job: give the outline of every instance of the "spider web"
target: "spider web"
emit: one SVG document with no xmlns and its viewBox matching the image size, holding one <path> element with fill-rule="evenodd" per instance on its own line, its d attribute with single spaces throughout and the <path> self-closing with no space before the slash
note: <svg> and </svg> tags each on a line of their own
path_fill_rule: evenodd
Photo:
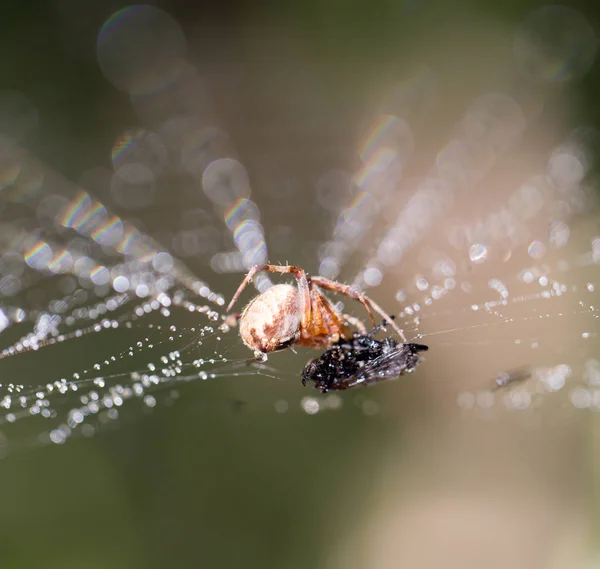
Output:
<svg viewBox="0 0 600 569">
<path fill-rule="evenodd" d="M 415 125 L 422 124 L 436 101 L 436 84 L 430 71 L 421 70 L 383 96 L 363 133 L 358 164 L 350 151 L 324 164 L 309 153 L 298 157 L 314 187 L 314 200 L 294 200 L 293 163 L 274 141 L 248 140 L 231 124 L 228 135 L 193 58 L 180 25 L 162 10 L 146 6 L 130 8 L 115 14 L 98 35 L 98 64 L 106 80 L 128 96 L 140 126 L 122 129 L 112 148 L 111 167 L 88 169 L 76 183 L 44 163 L 12 136 L 0 139 L 2 178 L 2 271 L 0 435 L 2 453 L 89 437 L 194 394 L 208 407 L 220 404 L 194 387 L 213 383 L 226 386 L 216 393 L 231 411 L 246 405 L 276 413 L 296 411 L 310 414 L 355 407 L 370 417 L 396 413 L 395 400 L 378 400 L 377 390 L 321 396 L 301 391 L 300 374 L 309 352 L 276 354 L 263 363 L 253 362 L 223 313 L 226 302 L 249 266 L 266 261 L 297 264 L 311 271 L 361 287 L 397 318 L 409 337 L 431 347 L 416 376 L 402 381 L 407 397 L 418 393 L 490 419 L 496 414 L 514 411 L 534 412 L 547 401 L 569 414 L 585 409 L 600 410 L 597 295 L 600 254 L 593 162 L 599 135 L 592 129 L 560 124 L 541 112 L 545 94 L 508 76 L 504 90 L 470 97 L 437 132 L 431 147 L 420 148 Z M 165 44 L 158 50 L 146 31 L 161 28 Z M 125 57 L 120 51 L 123 40 L 138 42 L 139 51 Z M 260 293 L 270 285 L 270 276 L 262 275 L 253 282 Z M 495 390 L 497 378 L 517 378 L 503 391 Z M 341 297 L 344 309 L 361 317 L 360 310 Z M 248 126 L 257 138 L 267 128 Z M 280 159 L 265 159 L 267 149 Z M 265 94 L 265 108 L 275 103 Z M 356 133 L 336 132 L 339 139 Z"/>
</svg>

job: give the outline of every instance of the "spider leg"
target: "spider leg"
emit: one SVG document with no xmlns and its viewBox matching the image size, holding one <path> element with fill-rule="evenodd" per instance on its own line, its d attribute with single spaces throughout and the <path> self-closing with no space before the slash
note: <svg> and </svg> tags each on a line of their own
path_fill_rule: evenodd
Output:
<svg viewBox="0 0 600 569">
<path fill-rule="evenodd" d="M 406 342 L 406 338 L 403 332 L 394 321 L 392 317 L 387 314 L 378 304 L 369 297 L 353 289 L 348 285 L 342 284 L 323 277 L 318 276 L 310 278 L 313 283 L 323 288 L 348 297 L 357 300 L 362 303 L 370 318 L 373 326 L 375 325 L 372 309 L 385 319 L 388 324 L 392 327 L 404 342 Z"/>
<path fill-rule="evenodd" d="M 404 343 L 408 342 L 402 330 L 395 322 L 390 315 L 389 315 L 374 301 L 369 297 L 363 295 L 363 299 L 371 305 L 372 309 L 376 311 L 380 316 L 384 318 L 389 325 L 393 328 L 400 337 Z"/>
<path fill-rule="evenodd" d="M 311 307 L 309 278 L 303 269 L 296 266 L 282 265 L 260 264 L 252 267 L 239 287 L 228 306 L 227 311 L 229 312 L 247 285 L 258 272 L 265 271 L 274 272 L 284 274 L 293 274 L 297 280 L 302 304 L 302 311 L 301 324 L 302 328 L 307 328 L 311 317 Z"/>
<path fill-rule="evenodd" d="M 351 298 L 359 301 L 362 303 L 370 318 L 372 326 L 376 325 L 371 309 L 370 300 L 359 292 L 353 289 L 348 285 L 347 285 L 333 281 L 324 277 L 316 276 L 311 279 L 317 286 Z M 391 318 L 384 314 L 382 316 L 387 320 Z"/>
<path fill-rule="evenodd" d="M 251 268 L 242 282 L 239 286 L 237 290 L 225 311 L 229 312 L 238 299 L 241 294 L 245 288 L 252 280 L 256 273 L 264 269 L 260 268 L 267 265 L 256 265 Z"/>
<path fill-rule="evenodd" d="M 358 329 L 359 333 L 364 336 L 368 334 L 364 324 L 361 319 L 346 314 L 342 314 L 343 319 L 353 326 Z"/>
</svg>

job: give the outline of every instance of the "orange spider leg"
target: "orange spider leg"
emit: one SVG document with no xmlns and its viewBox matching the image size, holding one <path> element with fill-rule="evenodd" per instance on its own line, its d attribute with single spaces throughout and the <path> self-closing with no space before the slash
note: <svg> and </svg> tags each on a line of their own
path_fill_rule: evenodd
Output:
<svg viewBox="0 0 600 569">
<path fill-rule="evenodd" d="M 359 301 L 362 303 L 370 318 L 372 326 L 376 324 L 369 304 L 367 298 L 359 292 L 353 289 L 349 285 L 345 285 L 331 280 L 324 277 L 316 276 L 318 277 L 312 277 L 312 281 L 319 286 L 323 288 Z M 385 319 L 390 318 L 386 315 L 383 315 Z"/>
<path fill-rule="evenodd" d="M 260 271 L 260 265 L 255 265 L 257 266 L 252 267 L 238 288 L 227 308 L 226 311 L 229 312 L 238 299 L 241 294 L 245 288 L 252 280 L 256 273 Z"/>
<path fill-rule="evenodd" d="M 324 339 L 326 347 L 340 338 L 349 339 L 353 336 L 353 332 L 348 324 L 348 320 L 358 322 L 351 322 L 361 331 L 366 331 L 364 325 L 358 320 L 340 313 L 330 300 L 328 299 L 318 287 L 312 285 L 312 278 L 309 282 L 311 298 L 311 323 L 306 335 L 314 340 L 318 338 Z"/>
<path fill-rule="evenodd" d="M 246 286 L 251 282 L 256 273 L 263 271 L 274 272 L 284 274 L 294 274 L 298 283 L 301 300 L 303 307 L 301 321 L 301 326 L 304 330 L 308 327 L 311 316 L 311 303 L 309 291 L 309 281 L 305 272 L 302 268 L 295 266 L 286 266 L 278 265 L 262 264 L 253 266 L 248 273 L 243 281 L 238 288 L 227 308 L 227 312 L 229 312 L 239 297 Z"/>
<path fill-rule="evenodd" d="M 342 284 L 323 277 L 312 277 L 312 282 L 323 288 L 359 301 L 362 303 L 370 318 L 373 326 L 375 325 L 374 318 L 371 309 L 372 309 L 385 319 L 401 338 L 406 343 L 406 338 L 402 330 L 396 324 L 390 316 L 374 301 L 369 297 L 353 289 L 348 285 Z"/>
</svg>

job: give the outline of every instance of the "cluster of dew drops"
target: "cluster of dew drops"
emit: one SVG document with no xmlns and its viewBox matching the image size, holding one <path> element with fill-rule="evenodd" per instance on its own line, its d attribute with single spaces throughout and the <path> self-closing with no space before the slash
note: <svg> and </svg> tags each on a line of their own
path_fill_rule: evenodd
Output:
<svg viewBox="0 0 600 569">
<path fill-rule="evenodd" d="M 231 362 L 219 348 L 219 344 L 231 328 L 225 316 L 207 305 L 200 305 L 186 298 L 188 292 L 178 291 L 171 296 L 163 292 L 154 299 L 138 305 L 117 319 L 103 318 L 89 326 L 77 328 L 67 333 L 60 333 L 55 329 L 54 334 L 41 341 L 33 332 L 1 352 L 2 358 L 18 355 L 26 357 L 25 352 L 80 338 L 86 335 L 119 328 L 145 330 L 148 334 L 122 351 L 92 365 L 90 369 L 84 369 L 36 387 L 15 383 L 0 384 L 0 457 L 15 449 L 34 447 L 50 443 L 61 444 L 76 434 L 89 437 L 117 422 L 120 417 L 120 410 L 129 402 L 140 402 L 145 410 L 153 409 L 159 402 L 169 406 L 180 396 L 175 383 L 213 379 L 225 373 L 231 374 Z M 165 319 L 170 319 L 172 307 L 202 316 L 209 322 L 196 327 L 181 329 L 172 324 L 143 323 L 144 316 L 157 312 Z M 18 435 L 14 442 L 6 433 L 6 427 L 28 418 L 43 420 L 52 425 L 28 439 Z M 143 353 L 147 353 L 153 358 L 141 369 L 111 374 L 110 368 L 119 362 Z M 106 309 L 106 303 L 101 303 L 87 312 L 89 318 L 94 319 Z M 194 358 L 200 347 L 209 343 L 212 351 L 210 357 Z M 169 350 L 171 344 L 180 344 L 182 340 L 185 345 Z M 48 315 L 42 315 L 37 322 L 47 320 Z"/>
</svg>

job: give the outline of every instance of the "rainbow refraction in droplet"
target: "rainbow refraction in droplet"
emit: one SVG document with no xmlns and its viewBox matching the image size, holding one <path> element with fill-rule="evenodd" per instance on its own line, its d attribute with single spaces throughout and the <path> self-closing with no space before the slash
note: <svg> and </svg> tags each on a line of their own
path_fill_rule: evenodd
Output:
<svg viewBox="0 0 600 569">
<path fill-rule="evenodd" d="M 121 219 L 117 216 L 113 215 L 101 225 L 96 228 L 91 234 L 92 239 L 98 243 L 105 245 L 115 245 L 122 239 L 123 233 L 123 225 Z"/>
<path fill-rule="evenodd" d="M 240 198 L 234 202 L 224 215 L 224 219 L 227 226 L 231 231 L 235 231 L 235 230 L 241 222 L 248 220 L 260 221 L 260 214 L 254 202 L 246 198 Z"/>
<path fill-rule="evenodd" d="M 56 254 L 48 264 L 48 269 L 55 273 L 59 273 L 68 272 L 72 266 L 73 263 L 72 256 L 66 249 L 64 249 L 56 253 Z"/>
<path fill-rule="evenodd" d="M 385 183 L 385 171 L 390 164 L 390 161 L 385 161 L 387 165 L 384 166 L 384 161 L 379 161 L 380 155 L 381 154 L 377 153 L 371 157 L 353 176 L 353 181 L 355 185 L 365 191 L 371 192 L 369 191 L 380 189 Z"/>
<path fill-rule="evenodd" d="M 99 285 L 103 285 L 108 283 L 110 279 L 110 273 L 107 268 L 103 265 L 99 265 L 90 271 L 90 279 L 94 284 Z"/>
<path fill-rule="evenodd" d="M 89 210 L 85 212 L 85 216 L 82 218 L 81 222 L 74 227 L 83 232 L 90 233 L 88 232 L 94 231 L 95 227 L 105 219 L 107 215 L 107 212 L 104 206 L 98 202 L 93 202 Z"/>
<path fill-rule="evenodd" d="M 367 136 L 359 151 L 360 157 L 363 162 L 380 171 L 384 170 L 402 154 L 412 152 L 413 142 L 412 133 L 409 126 L 404 120 L 392 115 L 382 115 L 377 120 Z"/>
<path fill-rule="evenodd" d="M 165 144 L 159 135 L 142 128 L 127 129 L 117 138 L 112 148 L 111 154 L 111 158 L 114 169 L 117 170 L 128 164 L 135 163 L 140 163 L 149 168 L 156 174 L 161 172 L 167 161 L 167 150 Z"/>
<path fill-rule="evenodd" d="M 130 129 L 132 130 L 125 131 L 115 142 L 112 149 L 111 156 L 112 162 L 114 167 L 117 168 L 127 155 L 134 147 L 138 139 L 144 136 L 148 132 L 143 129 Z"/>
<path fill-rule="evenodd" d="M 65 227 L 74 229 L 79 232 L 88 233 L 94 230 L 95 226 L 103 220 L 107 216 L 107 212 L 103 205 L 98 202 L 93 201 L 86 192 L 80 191 L 65 210 L 58 220 L 60 224 Z"/>
<path fill-rule="evenodd" d="M 245 220 L 239 223 L 233 232 L 233 239 L 241 250 L 245 249 L 244 244 L 250 240 L 254 241 L 262 237 L 261 226 L 254 220 Z"/>
<path fill-rule="evenodd" d="M 123 236 L 120 242 L 116 248 L 119 253 L 126 254 L 132 254 L 136 244 L 138 244 L 140 236 L 139 232 L 136 228 L 129 224 L 128 224 L 126 228 Z"/>
<path fill-rule="evenodd" d="M 266 262 L 266 245 L 261 225 L 257 221 L 249 219 L 241 222 L 236 228 L 233 233 L 234 242 L 244 257 L 245 264 L 248 266 L 255 264 Z"/>
<path fill-rule="evenodd" d="M 344 215 L 339 218 L 338 226 L 353 221 L 373 205 L 373 197 L 371 193 L 363 191 L 360 191 L 355 197 L 344 212 Z"/>
<path fill-rule="evenodd" d="M 44 241 L 40 241 L 24 253 L 24 260 L 31 267 L 36 269 L 47 268 L 49 263 L 53 256 L 52 250 L 48 244 Z"/>
<path fill-rule="evenodd" d="M 62 214 L 58 221 L 63 227 L 73 228 L 77 219 L 81 213 L 91 202 L 90 197 L 84 192 L 79 192 Z"/>
</svg>

